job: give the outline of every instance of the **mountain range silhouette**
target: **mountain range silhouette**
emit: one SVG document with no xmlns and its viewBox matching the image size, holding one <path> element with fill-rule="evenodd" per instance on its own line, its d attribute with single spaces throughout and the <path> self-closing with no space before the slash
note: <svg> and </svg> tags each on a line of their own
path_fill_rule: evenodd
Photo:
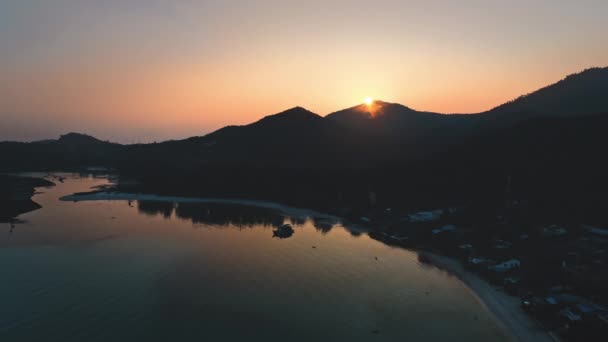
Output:
<svg viewBox="0 0 608 342">
<path fill-rule="evenodd" d="M 78 169 L 87 166 L 104 166 L 116 168 L 123 174 L 140 180 L 142 184 L 162 184 L 167 192 L 179 189 L 190 194 L 243 195 L 253 196 L 260 193 L 269 198 L 282 197 L 286 186 L 298 187 L 298 191 L 317 198 L 321 187 L 334 203 L 348 197 L 364 198 L 371 187 L 377 192 L 384 192 L 384 198 L 393 198 L 407 192 L 419 203 L 432 202 L 435 198 L 445 202 L 458 202 L 464 191 L 469 199 L 477 197 L 502 197 L 506 177 L 517 178 L 516 186 L 528 196 L 555 196 L 559 198 L 582 196 L 593 198 L 606 188 L 603 173 L 608 173 L 602 156 L 608 142 L 605 137 L 608 126 L 608 68 L 592 68 L 482 113 L 449 115 L 418 111 L 400 104 L 376 101 L 370 106 L 363 104 L 332 113 L 324 117 L 300 107 L 295 107 L 244 126 L 228 126 L 206 135 L 158 143 L 124 145 L 102 141 L 84 134 L 68 133 L 59 139 L 28 143 L 0 142 L 1 171 Z M 358 193 L 345 190 L 356 185 Z"/>
</svg>

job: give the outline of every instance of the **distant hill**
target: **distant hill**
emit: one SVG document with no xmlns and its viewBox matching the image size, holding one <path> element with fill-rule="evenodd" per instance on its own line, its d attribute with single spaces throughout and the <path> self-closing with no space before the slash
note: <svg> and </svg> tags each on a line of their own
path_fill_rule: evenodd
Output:
<svg viewBox="0 0 608 342">
<path fill-rule="evenodd" d="M 399 136 L 403 137 L 422 134 L 428 131 L 441 128 L 452 123 L 452 120 L 447 116 L 435 113 L 421 112 L 416 111 L 400 104 L 390 103 L 379 101 L 375 101 L 370 105 L 363 104 L 353 107 L 329 114 L 325 117 L 328 121 L 336 123 L 346 129 L 348 129 L 355 133 L 365 136 L 380 138 L 390 136 L 394 137 Z"/>
<path fill-rule="evenodd" d="M 158 160 L 178 160 L 183 165 L 266 165 L 290 167 L 306 165 L 308 163 L 322 163 L 328 161 L 327 156 L 337 145 L 339 138 L 339 127 L 327 122 L 320 116 L 300 107 L 296 107 L 280 113 L 264 117 L 260 120 L 251 124 L 242 126 L 228 126 L 204 136 L 153 144 L 130 146 L 128 150 L 133 159 L 141 158 L 142 154 L 151 163 L 158 163 Z"/>
<path fill-rule="evenodd" d="M 142 145 L 131 149 L 134 155 L 128 160 L 134 160 L 145 153 L 150 163 L 158 163 L 158 155 L 165 155 L 164 160 L 178 160 L 189 165 L 247 165 L 314 168 L 343 167 L 349 165 L 353 167 L 368 167 L 380 163 L 400 162 L 403 158 L 427 155 L 453 143 L 467 132 L 464 128 L 472 126 L 473 120 L 468 120 L 463 116 L 448 116 L 434 113 L 418 112 L 401 105 L 376 100 L 371 106 L 361 105 L 346 109 L 323 117 L 298 106 L 277 114 L 269 115 L 254 123 L 242 126 L 228 126 L 204 136 L 156 144 Z"/>
<path fill-rule="evenodd" d="M 604 68 L 593 68 L 585 70 L 579 73 L 570 75 L 558 82 L 499 106 L 481 114 L 487 118 L 507 120 L 513 122 L 541 116 L 578 116 L 604 113 L 608 112 L 608 67 Z"/>
<path fill-rule="evenodd" d="M 368 150 L 368 154 L 388 160 L 395 160 L 395 158 L 413 156 L 424 156 L 449 146 L 468 134 L 475 124 L 475 120 L 464 115 L 445 115 L 436 113 L 416 111 L 404 105 L 379 101 L 375 101 L 370 105 L 363 104 L 326 115 L 326 120 L 336 123 L 348 132 L 347 136 L 352 139 L 350 143 L 362 150 Z"/>
<path fill-rule="evenodd" d="M 122 145 L 103 141 L 87 135 L 76 133 L 68 133 L 55 140 L 46 140 L 29 143 L 15 142 L 0 142 L 0 157 L 2 161 L 0 165 L 0 171 L 28 171 L 74 169 L 85 166 L 99 165 L 115 166 L 124 149 Z"/>
<path fill-rule="evenodd" d="M 434 118 L 437 119 L 443 117 L 443 114 L 416 111 L 406 106 L 395 103 L 390 103 L 377 100 L 370 105 L 362 104 L 326 115 L 326 119 L 340 123 L 351 127 L 370 124 L 370 123 L 383 124 L 397 122 L 395 121 L 430 119 Z"/>
<path fill-rule="evenodd" d="M 57 142 L 66 145 L 80 145 L 101 144 L 107 144 L 109 143 L 100 140 L 89 135 L 72 132 L 64 135 L 61 135 Z"/>
</svg>

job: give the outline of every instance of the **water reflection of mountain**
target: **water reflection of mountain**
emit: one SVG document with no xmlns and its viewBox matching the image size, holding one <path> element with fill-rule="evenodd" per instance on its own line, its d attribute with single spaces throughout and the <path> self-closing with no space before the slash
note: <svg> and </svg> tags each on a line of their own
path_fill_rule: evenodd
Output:
<svg viewBox="0 0 608 342">
<path fill-rule="evenodd" d="M 321 217 L 287 216 L 276 210 L 256 207 L 222 204 L 200 203 L 180 203 L 156 201 L 147 201 L 139 200 L 136 206 L 139 213 L 149 216 L 161 216 L 167 219 L 173 217 L 185 220 L 189 220 L 193 223 L 198 224 L 206 224 L 218 226 L 226 226 L 230 225 L 242 228 L 252 228 L 256 226 L 278 227 L 282 225 L 286 220 L 295 226 L 302 226 L 308 223 L 312 225 L 316 230 L 322 234 L 328 234 L 339 222 L 335 219 Z M 352 236 L 358 236 L 363 232 L 360 227 L 354 226 L 343 223 L 341 224 Z"/>
<path fill-rule="evenodd" d="M 172 215 L 176 206 L 176 204 L 172 202 L 148 201 L 137 201 L 137 208 L 140 213 L 150 216 L 154 216 L 158 215 L 162 216 L 169 219 Z"/>
<path fill-rule="evenodd" d="M 336 223 L 331 220 L 330 220 L 322 218 L 317 218 L 313 217 L 312 220 L 313 225 L 317 231 L 321 232 L 322 234 L 326 234 L 332 229 L 335 224 Z"/>
<path fill-rule="evenodd" d="M 231 225 L 243 228 L 248 228 L 261 225 L 264 226 L 278 226 L 282 224 L 285 217 L 276 211 L 268 209 L 243 206 L 200 203 L 180 203 L 153 201 L 137 201 L 137 207 L 138 211 L 143 214 L 153 216 L 162 216 L 169 219 L 173 214 L 180 219 L 189 220 L 197 224 L 208 224 L 224 226 Z"/>
</svg>

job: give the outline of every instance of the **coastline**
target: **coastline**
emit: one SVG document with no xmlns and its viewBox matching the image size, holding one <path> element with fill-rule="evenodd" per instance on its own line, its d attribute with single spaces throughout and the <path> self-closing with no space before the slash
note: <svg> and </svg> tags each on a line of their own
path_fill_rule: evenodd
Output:
<svg viewBox="0 0 608 342">
<path fill-rule="evenodd" d="M 554 342 L 559 340 L 548 332 L 522 310 L 518 299 L 507 294 L 497 287 L 493 286 L 488 282 L 476 274 L 466 270 L 462 264 L 456 259 L 425 251 L 417 251 L 428 263 L 456 277 L 464 283 L 476 296 L 481 303 L 489 310 L 510 334 L 514 341 L 527 342 Z"/>
<path fill-rule="evenodd" d="M 506 294 L 476 274 L 466 270 L 458 260 L 430 252 L 413 249 L 428 263 L 456 277 L 463 282 L 504 328 L 513 341 L 528 342 L 554 342 L 559 340 L 551 335 L 533 319 L 527 316 L 520 306 L 519 300 Z M 171 201 L 179 203 L 211 203 L 250 206 L 276 210 L 286 215 L 304 217 L 313 217 L 331 220 L 337 223 L 343 223 L 342 218 L 334 215 L 319 212 L 312 210 L 293 207 L 270 201 L 200 197 L 163 196 L 150 194 L 141 194 L 120 192 L 96 191 L 65 196 L 59 199 L 65 201 L 128 200 L 157 201 Z"/>
<path fill-rule="evenodd" d="M 184 203 L 206 203 L 236 205 L 249 206 L 276 210 L 291 216 L 302 217 L 312 217 L 335 221 L 336 223 L 344 221 L 340 217 L 333 215 L 316 211 L 311 209 L 306 209 L 293 207 L 275 202 L 259 200 L 239 199 L 232 199 L 208 197 L 165 196 L 161 195 L 121 192 L 96 191 L 85 193 L 79 193 L 66 196 L 59 198 L 63 201 L 76 201 L 117 200 L 124 201 L 133 200 Z"/>
</svg>

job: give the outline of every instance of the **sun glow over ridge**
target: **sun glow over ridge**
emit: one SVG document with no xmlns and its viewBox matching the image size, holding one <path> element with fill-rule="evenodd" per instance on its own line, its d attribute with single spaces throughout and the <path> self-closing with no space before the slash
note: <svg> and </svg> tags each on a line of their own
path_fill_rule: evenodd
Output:
<svg viewBox="0 0 608 342">
<path fill-rule="evenodd" d="M 374 101 L 373 100 L 371 97 L 365 97 L 363 102 L 368 106 L 372 105 Z"/>
</svg>

